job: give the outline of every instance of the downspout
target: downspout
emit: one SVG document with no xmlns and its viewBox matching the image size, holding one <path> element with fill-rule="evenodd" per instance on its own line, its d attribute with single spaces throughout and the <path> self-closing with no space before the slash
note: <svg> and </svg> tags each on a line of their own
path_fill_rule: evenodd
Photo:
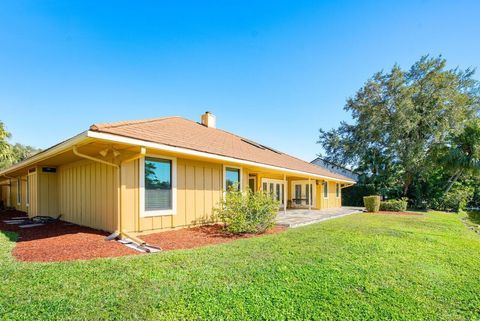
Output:
<svg viewBox="0 0 480 321">
<path fill-rule="evenodd" d="M 145 241 L 142 240 L 134 236 L 130 235 L 123 231 L 122 220 L 122 204 L 121 181 L 121 164 L 127 162 L 143 157 L 146 153 L 146 150 L 143 146 L 141 149 L 140 154 L 134 156 L 121 162 L 120 166 L 118 164 L 106 161 L 78 152 L 76 144 L 73 148 L 73 153 L 78 156 L 87 159 L 104 164 L 110 166 L 117 168 L 117 184 L 118 188 L 117 197 L 117 227 L 117 231 L 112 234 L 123 239 L 123 237 L 128 238 L 141 245 L 145 245 Z"/>
</svg>

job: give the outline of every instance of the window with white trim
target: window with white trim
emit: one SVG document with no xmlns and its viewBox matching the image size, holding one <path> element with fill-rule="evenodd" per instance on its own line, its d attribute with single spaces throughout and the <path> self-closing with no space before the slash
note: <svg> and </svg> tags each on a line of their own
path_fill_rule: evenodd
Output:
<svg viewBox="0 0 480 321">
<path fill-rule="evenodd" d="M 329 182 L 325 181 L 323 183 L 323 194 L 324 198 L 328 198 L 328 183 Z"/>
<path fill-rule="evenodd" d="M 240 191 L 241 189 L 241 170 L 240 168 L 232 167 L 226 167 L 224 168 L 225 186 L 225 190 L 229 190 L 232 186 L 236 186 Z"/>
<path fill-rule="evenodd" d="M 140 199 L 141 215 L 142 217 L 166 215 L 173 215 L 176 211 L 176 159 L 167 157 L 149 157 L 149 156 L 140 160 L 140 186 L 141 192 Z"/>
<path fill-rule="evenodd" d="M 19 178 L 17 178 L 17 205 L 21 205 L 21 179 Z"/>
<path fill-rule="evenodd" d="M 339 198 L 340 196 L 340 185 L 338 182 L 336 185 L 336 197 Z"/>
</svg>

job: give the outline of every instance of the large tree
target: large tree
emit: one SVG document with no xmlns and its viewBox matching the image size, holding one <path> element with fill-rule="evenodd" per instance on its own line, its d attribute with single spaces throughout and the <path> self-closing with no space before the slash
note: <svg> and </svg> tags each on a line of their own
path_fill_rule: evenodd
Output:
<svg viewBox="0 0 480 321">
<path fill-rule="evenodd" d="M 352 166 L 375 184 L 377 191 L 382 188 L 398 188 L 401 194 L 407 195 L 412 184 L 432 168 L 432 154 L 438 145 L 444 145 L 450 137 L 460 134 L 463 130 L 468 119 L 477 118 L 480 107 L 479 84 L 473 77 L 474 69 L 446 69 L 446 60 L 440 57 L 434 58 L 425 55 L 408 70 L 402 70 L 397 64 L 388 72 L 377 72 L 353 97 L 348 99 L 344 109 L 352 114 L 353 123 L 342 122 L 339 128 L 328 131 L 320 130 L 319 142 L 325 151 L 327 160 L 341 164 Z"/>
</svg>

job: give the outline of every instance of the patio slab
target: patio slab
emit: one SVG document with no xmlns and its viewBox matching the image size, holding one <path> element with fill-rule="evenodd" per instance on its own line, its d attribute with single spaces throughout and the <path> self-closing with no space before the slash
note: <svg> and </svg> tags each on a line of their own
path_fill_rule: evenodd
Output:
<svg viewBox="0 0 480 321">
<path fill-rule="evenodd" d="M 342 217 L 344 216 L 362 212 L 364 208 L 356 207 L 344 207 L 340 208 L 336 208 L 319 210 L 297 209 L 291 209 L 287 210 L 286 215 L 282 210 L 278 215 L 276 219 L 276 224 L 282 226 L 293 228 L 307 225 L 331 219 Z"/>
</svg>

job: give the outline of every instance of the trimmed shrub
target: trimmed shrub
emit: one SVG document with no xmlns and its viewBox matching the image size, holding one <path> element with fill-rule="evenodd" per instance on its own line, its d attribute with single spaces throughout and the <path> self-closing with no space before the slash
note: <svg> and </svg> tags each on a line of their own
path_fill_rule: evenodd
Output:
<svg viewBox="0 0 480 321">
<path fill-rule="evenodd" d="M 368 212 L 378 212 L 380 208 L 380 202 L 381 204 L 380 196 L 376 195 L 371 195 L 373 196 L 367 196 L 363 197 L 364 203 L 364 205 Z"/>
<path fill-rule="evenodd" d="M 268 193 L 256 193 L 252 192 L 244 193 L 235 188 L 231 188 L 225 195 L 219 206 L 214 210 L 219 220 L 226 224 L 225 229 L 229 232 L 234 234 L 251 233 L 260 233 L 274 226 L 276 217 L 279 209 L 280 203 L 272 198 Z"/>
<path fill-rule="evenodd" d="M 402 199 L 392 200 L 382 201 L 380 204 L 380 210 L 382 211 L 403 212 L 407 210 L 408 200 L 407 198 L 400 198 Z"/>
</svg>

